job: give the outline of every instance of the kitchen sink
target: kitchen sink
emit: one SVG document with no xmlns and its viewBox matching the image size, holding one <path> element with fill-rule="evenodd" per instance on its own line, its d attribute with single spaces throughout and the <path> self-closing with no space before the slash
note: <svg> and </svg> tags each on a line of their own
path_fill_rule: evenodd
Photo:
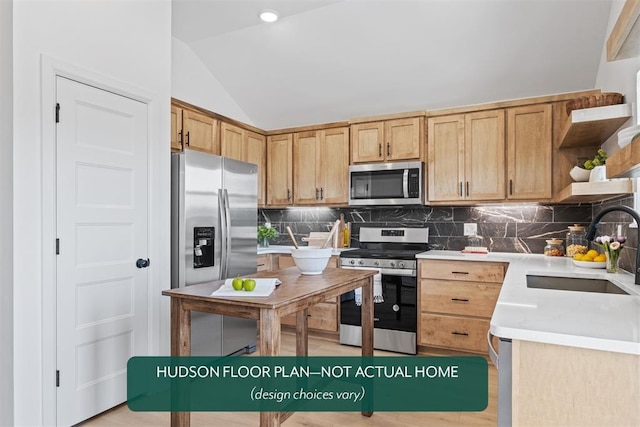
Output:
<svg viewBox="0 0 640 427">
<path fill-rule="evenodd" d="M 609 281 L 604 279 L 578 278 L 572 277 L 543 276 L 537 275 L 527 275 L 527 287 L 532 288 L 589 292 L 616 294 L 624 294 L 628 295 L 628 293 Z"/>
</svg>

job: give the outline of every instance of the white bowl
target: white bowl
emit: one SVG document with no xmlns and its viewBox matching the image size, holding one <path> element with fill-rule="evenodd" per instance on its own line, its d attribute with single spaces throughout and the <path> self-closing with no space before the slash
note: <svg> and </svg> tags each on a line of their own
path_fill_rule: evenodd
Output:
<svg viewBox="0 0 640 427">
<path fill-rule="evenodd" d="M 576 266 L 584 268 L 599 269 L 605 268 L 606 266 L 606 262 L 597 262 L 581 261 L 573 260 L 573 262 Z"/>
<path fill-rule="evenodd" d="M 291 254 L 296 265 L 302 274 L 307 275 L 321 275 L 328 263 L 328 261 L 332 254 L 333 248 L 300 247 L 299 249 L 291 249 Z"/>
<path fill-rule="evenodd" d="M 584 169 L 577 166 L 574 166 L 570 171 L 570 175 L 574 181 L 579 182 L 584 182 L 588 181 L 590 177 L 591 171 L 589 170 Z"/>
</svg>

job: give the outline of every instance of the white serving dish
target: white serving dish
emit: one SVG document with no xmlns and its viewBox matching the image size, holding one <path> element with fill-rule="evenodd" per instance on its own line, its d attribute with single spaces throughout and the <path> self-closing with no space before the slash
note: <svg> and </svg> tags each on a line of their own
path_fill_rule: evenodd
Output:
<svg viewBox="0 0 640 427">
<path fill-rule="evenodd" d="M 573 180 L 577 182 L 584 182 L 588 181 L 590 177 L 591 171 L 589 170 L 584 169 L 577 166 L 574 166 L 570 171 L 570 175 Z"/>
<path fill-rule="evenodd" d="M 595 262 L 581 261 L 573 260 L 574 265 L 583 268 L 598 269 L 602 269 L 606 267 L 606 262 Z"/>
<path fill-rule="evenodd" d="M 303 275 L 320 275 L 326 267 L 334 249 L 332 248 L 299 247 L 299 249 L 291 248 L 291 255 L 297 267 Z"/>
<path fill-rule="evenodd" d="M 618 145 L 622 148 L 629 144 L 636 135 L 640 134 L 640 125 L 633 126 L 620 130 L 617 135 L 618 141 Z"/>
<path fill-rule="evenodd" d="M 607 181 L 606 174 L 606 165 L 601 165 L 595 167 L 590 171 L 589 182 L 602 182 Z"/>
</svg>

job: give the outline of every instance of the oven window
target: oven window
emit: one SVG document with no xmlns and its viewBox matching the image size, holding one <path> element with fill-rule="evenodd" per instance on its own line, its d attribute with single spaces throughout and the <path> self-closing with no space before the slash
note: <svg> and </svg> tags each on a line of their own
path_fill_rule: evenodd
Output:
<svg viewBox="0 0 640 427">
<path fill-rule="evenodd" d="M 384 303 L 374 303 L 374 328 L 413 332 L 417 331 L 417 298 L 416 277 L 382 275 L 382 284 Z M 361 326 L 361 308 L 355 304 L 354 292 L 350 292 L 343 295 L 341 299 L 341 324 Z"/>
<path fill-rule="evenodd" d="M 351 172 L 352 190 L 352 198 L 357 199 L 375 199 L 404 198 L 403 185 L 403 181 L 404 169 L 398 169 L 400 170 Z"/>
</svg>

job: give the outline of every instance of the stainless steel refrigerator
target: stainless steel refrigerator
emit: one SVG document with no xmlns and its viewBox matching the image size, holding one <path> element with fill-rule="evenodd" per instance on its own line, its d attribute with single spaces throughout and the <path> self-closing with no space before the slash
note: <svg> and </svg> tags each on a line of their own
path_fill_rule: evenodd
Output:
<svg viewBox="0 0 640 427">
<path fill-rule="evenodd" d="M 257 244 L 256 237 L 257 215 L 257 165 L 186 149 L 183 153 L 172 153 L 172 210 L 171 214 L 172 276 L 172 289 L 206 282 L 251 274 L 257 272 Z M 192 312 L 191 338 L 192 355 L 215 356 L 254 351 L 257 333 L 256 321 L 225 316 Z"/>
</svg>

